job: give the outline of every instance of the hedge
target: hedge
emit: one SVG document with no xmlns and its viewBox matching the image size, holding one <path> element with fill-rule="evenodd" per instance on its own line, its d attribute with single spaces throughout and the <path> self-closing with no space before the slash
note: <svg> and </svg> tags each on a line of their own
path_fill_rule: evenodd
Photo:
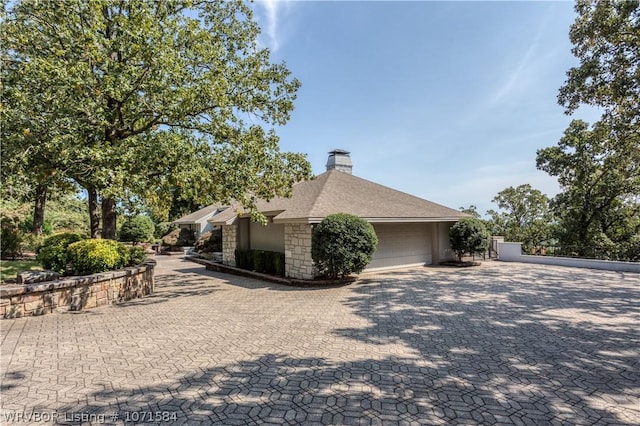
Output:
<svg viewBox="0 0 640 426">
<path fill-rule="evenodd" d="M 250 250 L 236 249 L 235 252 L 236 266 L 243 269 L 252 270 L 261 273 L 283 276 L 285 275 L 285 257 L 284 253 L 261 250 Z"/>
</svg>

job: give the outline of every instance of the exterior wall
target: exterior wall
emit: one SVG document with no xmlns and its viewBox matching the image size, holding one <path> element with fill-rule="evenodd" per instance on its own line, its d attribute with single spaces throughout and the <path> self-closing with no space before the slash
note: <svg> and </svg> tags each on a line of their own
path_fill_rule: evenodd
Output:
<svg viewBox="0 0 640 426">
<path fill-rule="evenodd" d="M 547 256 L 522 255 L 521 243 L 502 242 L 498 244 L 498 259 L 502 261 L 510 261 L 539 264 L 576 267 L 606 270 L 624 272 L 635 272 L 640 273 L 640 262 L 632 262 L 614 261 L 590 259 L 570 258 Z"/>
<path fill-rule="evenodd" d="M 199 231 L 198 237 L 205 233 L 213 230 L 213 225 L 207 221 L 205 220 L 203 220 L 200 224 L 199 222 L 199 226 L 198 233 Z"/>
<path fill-rule="evenodd" d="M 235 250 L 237 246 L 237 236 L 238 236 L 236 223 L 231 225 L 222 225 L 222 257 L 224 265 L 234 266 L 236 265 L 235 254 Z"/>
<path fill-rule="evenodd" d="M 155 261 L 149 260 L 139 266 L 116 271 L 66 279 L 21 285 L 5 285 L 0 288 L 0 317 L 5 318 L 14 318 L 26 316 L 34 316 L 63 311 L 79 311 L 105 305 L 113 304 L 145 296 L 152 293 L 154 289 L 154 273 Z"/>
<path fill-rule="evenodd" d="M 249 245 L 251 249 L 273 251 L 282 253 L 285 252 L 285 224 L 280 224 L 268 223 L 266 226 L 255 222 L 250 222 L 249 229 Z"/>
<path fill-rule="evenodd" d="M 438 228 L 439 248 L 439 262 L 447 261 L 456 259 L 456 255 L 451 248 L 449 240 L 449 231 L 451 227 L 456 223 L 454 222 L 441 222 L 436 224 Z"/>
<path fill-rule="evenodd" d="M 313 279 L 315 276 L 315 271 L 311 254 L 311 249 L 312 227 L 310 224 L 284 224 L 284 231 L 285 272 L 287 277 L 302 279 Z"/>
</svg>

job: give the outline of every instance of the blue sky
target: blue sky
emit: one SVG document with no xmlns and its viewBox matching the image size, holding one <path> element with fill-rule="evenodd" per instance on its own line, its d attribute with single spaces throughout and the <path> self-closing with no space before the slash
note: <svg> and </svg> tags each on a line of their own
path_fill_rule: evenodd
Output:
<svg viewBox="0 0 640 426">
<path fill-rule="evenodd" d="M 558 90 L 565 80 L 567 70 L 576 64 L 568 37 L 569 28 L 575 19 L 572 2 L 356 2 L 257 1 L 253 7 L 263 32 L 259 42 L 271 49 L 273 61 L 284 62 L 302 84 L 291 120 L 277 130 L 282 150 L 307 153 L 315 174 L 324 172 L 328 151 L 338 147 L 351 151 L 355 175 L 454 208 L 475 204 L 481 213 L 496 206 L 490 201 L 501 189 L 527 183 L 551 196 L 560 191 L 556 180 L 535 168 L 535 150 L 556 144 L 573 117 L 592 122 L 599 116 L 595 110 L 581 109 L 570 118 L 556 102 Z"/>
</svg>

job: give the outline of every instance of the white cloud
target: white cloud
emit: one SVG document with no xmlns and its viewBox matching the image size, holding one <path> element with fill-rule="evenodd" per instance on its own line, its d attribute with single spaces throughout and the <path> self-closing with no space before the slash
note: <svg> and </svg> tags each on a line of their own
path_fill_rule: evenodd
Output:
<svg viewBox="0 0 640 426">
<path fill-rule="evenodd" d="M 277 52 L 282 43 L 282 18 L 287 15 L 292 2 L 283 0 L 256 0 L 257 11 L 257 16 L 267 40 L 262 41 L 272 52 Z"/>
</svg>

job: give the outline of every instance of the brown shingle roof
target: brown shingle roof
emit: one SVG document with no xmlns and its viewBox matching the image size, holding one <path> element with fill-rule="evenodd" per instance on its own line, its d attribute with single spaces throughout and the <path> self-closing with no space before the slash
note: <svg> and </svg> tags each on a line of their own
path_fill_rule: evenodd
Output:
<svg viewBox="0 0 640 426">
<path fill-rule="evenodd" d="M 364 218 L 371 222 L 402 222 L 456 221 L 466 215 L 458 211 L 372 182 L 337 170 L 330 170 L 311 180 L 294 185 L 292 198 L 276 198 L 268 202 L 260 200 L 257 204 L 258 210 L 264 213 L 275 213 L 274 222 L 319 222 L 327 215 L 335 213 L 350 213 Z M 215 216 L 212 221 L 216 223 L 229 222 L 237 212 L 234 207 Z"/>
</svg>

